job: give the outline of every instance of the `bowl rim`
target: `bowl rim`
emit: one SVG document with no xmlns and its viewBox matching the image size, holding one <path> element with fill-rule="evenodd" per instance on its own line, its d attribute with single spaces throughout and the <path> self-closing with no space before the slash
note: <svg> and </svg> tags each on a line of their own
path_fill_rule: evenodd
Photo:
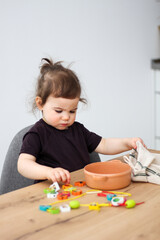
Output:
<svg viewBox="0 0 160 240">
<path fill-rule="evenodd" d="M 109 160 L 110 161 L 100 162 L 90 163 L 85 166 L 84 169 L 84 173 L 86 173 L 93 176 L 93 174 L 97 176 L 101 176 L 105 177 L 103 176 L 115 177 L 123 175 L 130 173 L 131 175 L 131 170 L 132 170 L 130 166 L 129 165 L 125 163 L 120 161 L 121 160 L 116 161 L 118 160 Z M 112 161 L 113 164 L 113 161 L 115 161 L 114 164 L 118 163 L 120 164 L 124 164 L 129 167 L 128 168 L 128 169 L 124 171 L 117 173 L 107 173 L 109 174 L 105 173 L 99 173 L 91 172 L 87 170 L 86 169 L 87 166 L 89 165 L 93 165 L 104 164 L 110 162 Z"/>
</svg>

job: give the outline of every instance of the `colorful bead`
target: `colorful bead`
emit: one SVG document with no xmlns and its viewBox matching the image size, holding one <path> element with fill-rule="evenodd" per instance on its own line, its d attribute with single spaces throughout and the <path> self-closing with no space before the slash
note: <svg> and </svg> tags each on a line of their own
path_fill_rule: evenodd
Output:
<svg viewBox="0 0 160 240">
<path fill-rule="evenodd" d="M 68 194 L 63 193 L 60 193 L 57 195 L 57 199 L 60 200 L 68 199 Z"/>
<path fill-rule="evenodd" d="M 60 190 L 60 188 L 58 182 L 53 182 L 55 183 L 51 184 L 49 188 L 56 191 L 56 192 Z"/>
<path fill-rule="evenodd" d="M 73 187 L 73 185 L 69 184 L 64 184 L 66 185 L 62 185 L 62 189 L 65 189 Z"/>
<path fill-rule="evenodd" d="M 126 208 L 134 208 L 136 204 L 137 203 L 133 200 L 132 199 L 128 200 L 125 202 Z"/>
<path fill-rule="evenodd" d="M 47 211 L 47 209 L 51 208 L 51 205 L 40 205 L 39 208 L 39 210 L 43 211 Z"/>
<path fill-rule="evenodd" d="M 71 200 L 69 204 L 72 209 L 76 209 L 80 207 L 80 202 L 76 200 L 73 200 L 72 202 Z"/>
<path fill-rule="evenodd" d="M 60 213 L 60 209 L 57 207 L 54 207 L 50 208 L 46 211 L 52 214 L 56 214 Z"/>
<path fill-rule="evenodd" d="M 77 190 L 76 189 L 75 187 L 71 187 L 69 188 L 65 188 L 64 191 L 69 191 L 71 194 L 73 190 Z"/>
<path fill-rule="evenodd" d="M 71 209 L 69 205 L 68 204 L 64 204 L 59 207 L 59 208 L 61 212 L 70 212 Z"/>
<path fill-rule="evenodd" d="M 113 197 L 111 201 L 112 206 L 118 206 L 122 205 L 125 201 L 124 197 Z"/>
<path fill-rule="evenodd" d="M 79 182 L 75 182 L 74 185 L 77 186 L 82 187 L 87 184 L 86 183 L 85 181 L 77 181 Z"/>
<path fill-rule="evenodd" d="M 47 193 L 47 198 L 56 198 L 58 194 L 59 193 Z"/>
<path fill-rule="evenodd" d="M 72 195 L 77 196 L 82 194 L 82 190 L 72 190 Z"/>
<path fill-rule="evenodd" d="M 98 203 L 94 202 L 93 202 L 89 204 L 89 210 L 98 210 L 99 212 L 100 208 L 100 207 Z"/>
<path fill-rule="evenodd" d="M 107 200 L 110 201 L 111 201 L 113 197 L 116 197 L 116 194 L 107 194 Z"/>
</svg>

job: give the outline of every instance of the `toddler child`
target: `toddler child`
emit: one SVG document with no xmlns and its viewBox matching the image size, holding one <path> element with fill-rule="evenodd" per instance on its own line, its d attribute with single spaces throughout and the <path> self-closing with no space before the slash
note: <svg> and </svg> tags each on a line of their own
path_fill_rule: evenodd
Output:
<svg viewBox="0 0 160 240">
<path fill-rule="evenodd" d="M 45 58 L 40 70 L 40 74 L 38 78 L 35 101 L 33 104 L 33 109 L 38 108 L 42 113 L 42 118 L 25 134 L 18 161 L 18 171 L 25 177 L 38 181 L 47 179 L 53 181 L 61 182 L 68 184 L 70 181 L 70 172 L 83 168 L 87 164 L 89 164 L 89 153 L 94 151 L 103 154 L 116 154 L 135 148 L 138 140 L 145 146 L 141 138 L 103 138 L 85 128 L 84 125 L 76 121 L 76 114 L 79 102 L 87 103 L 85 99 L 81 97 L 81 86 L 78 78 L 74 72 L 68 68 L 64 67 L 60 61 L 55 63 L 50 59 Z"/>
</svg>

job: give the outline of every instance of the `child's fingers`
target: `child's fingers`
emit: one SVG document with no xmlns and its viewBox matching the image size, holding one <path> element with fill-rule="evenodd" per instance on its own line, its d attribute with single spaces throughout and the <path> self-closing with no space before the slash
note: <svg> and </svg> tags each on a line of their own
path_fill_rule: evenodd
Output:
<svg viewBox="0 0 160 240">
<path fill-rule="evenodd" d="M 60 182 L 62 180 L 61 176 L 61 172 L 57 171 L 55 171 L 54 174 L 54 176 L 57 182 Z"/>
<path fill-rule="evenodd" d="M 52 169 L 50 168 L 48 172 L 48 176 L 47 178 L 53 182 L 57 181 L 58 182 L 62 181 L 63 182 L 67 184 L 70 183 L 70 175 L 69 171 L 62 168 L 58 168 Z"/>
<path fill-rule="evenodd" d="M 48 179 L 52 181 L 53 182 L 60 182 L 61 181 L 61 177 L 59 173 L 56 171 L 53 172 L 53 170 L 50 174 Z"/>
<path fill-rule="evenodd" d="M 133 148 L 136 149 L 137 149 L 137 147 L 136 142 L 139 141 L 141 142 L 143 146 L 147 149 L 147 146 L 146 146 L 141 138 L 136 138 L 135 140 L 134 138 Z"/>
<path fill-rule="evenodd" d="M 70 173 L 66 170 L 63 169 L 61 172 L 58 173 L 60 173 L 62 182 L 67 183 L 71 182 L 70 181 Z"/>
<path fill-rule="evenodd" d="M 53 175 L 48 178 L 48 179 L 52 181 L 52 182 L 56 182 L 57 181 L 56 177 L 52 174 Z"/>
<path fill-rule="evenodd" d="M 65 171 L 67 178 L 67 182 L 70 183 L 71 177 L 70 172 L 66 170 Z"/>
</svg>

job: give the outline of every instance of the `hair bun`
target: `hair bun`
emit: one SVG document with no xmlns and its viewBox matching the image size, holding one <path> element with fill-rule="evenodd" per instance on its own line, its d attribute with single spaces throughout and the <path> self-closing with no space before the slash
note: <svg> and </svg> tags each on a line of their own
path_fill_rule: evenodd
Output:
<svg viewBox="0 0 160 240">
<path fill-rule="evenodd" d="M 41 67 L 40 65 L 40 73 L 43 75 L 47 72 L 51 70 L 52 69 L 54 65 L 52 60 L 47 58 L 43 58 L 42 57 L 41 62 L 45 61 L 45 63 L 42 63 Z"/>
<path fill-rule="evenodd" d="M 41 61 L 45 61 L 49 63 L 51 65 L 53 65 L 53 61 L 50 59 L 46 58 L 42 58 Z"/>
<path fill-rule="evenodd" d="M 44 61 L 46 62 L 41 64 L 43 65 L 40 66 L 40 73 L 43 75 L 48 72 L 57 70 L 62 71 L 64 71 L 65 73 L 66 69 L 62 66 L 62 61 L 59 61 L 54 63 L 52 60 L 53 59 L 43 58 L 42 57 L 41 62 Z"/>
</svg>

